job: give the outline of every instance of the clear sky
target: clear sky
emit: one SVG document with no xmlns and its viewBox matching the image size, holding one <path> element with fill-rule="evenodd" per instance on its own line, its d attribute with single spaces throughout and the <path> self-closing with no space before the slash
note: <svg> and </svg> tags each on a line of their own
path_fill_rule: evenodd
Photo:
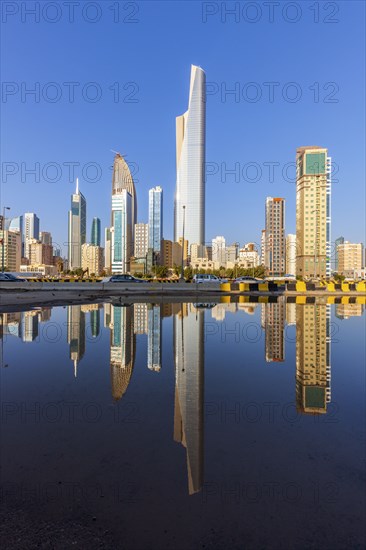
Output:
<svg viewBox="0 0 366 550">
<path fill-rule="evenodd" d="M 30 210 L 41 218 L 41 230 L 51 231 L 55 242 L 61 244 L 67 241 L 67 214 L 74 185 L 70 180 L 70 163 L 79 163 L 75 170 L 80 179 L 80 187 L 87 200 L 87 237 L 89 241 L 92 218 L 99 215 L 103 228 L 110 222 L 112 149 L 125 154 L 128 162 L 132 163 L 138 198 L 138 220 L 147 222 L 148 189 L 159 184 L 164 189 L 164 238 L 173 237 L 173 206 L 175 183 L 175 118 L 187 109 L 191 63 L 205 69 L 208 83 L 206 157 L 208 168 L 206 191 L 206 241 L 223 234 L 229 242 L 259 242 L 264 220 L 264 204 L 266 196 L 286 197 L 286 231 L 295 233 L 295 195 L 294 164 L 297 146 L 318 145 L 327 147 L 336 167 L 332 195 L 332 241 L 342 234 L 348 241 L 364 241 L 365 187 L 365 112 L 364 108 L 365 78 L 365 2 L 269 2 L 203 2 L 119 2 L 106 0 L 102 2 L 75 2 L 72 16 L 70 3 L 38 2 L 2 2 L 2 9 L 2 171 L 1 205 L 10 206 L 13 217 Z M 35 15 L 25 12 L 37 4 L 40 12 Z M 39 88 L 37 98 L 25 91 Z M 36 166 L 37 175 L 25 173 Z M 236 14 L 227 13 L 236 6 Z"/>
</svg>

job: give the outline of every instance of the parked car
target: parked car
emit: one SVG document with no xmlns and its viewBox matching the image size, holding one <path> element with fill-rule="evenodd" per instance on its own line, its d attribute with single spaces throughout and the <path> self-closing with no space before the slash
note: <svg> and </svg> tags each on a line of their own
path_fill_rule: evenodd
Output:
<svg viewBox="0 0 366 550">
<path fill-rule="evenodd" d="M 102 281 L 103 283 L 107 282 L 116 283 L 145 283 L 149 282 L 143 279 L 140 279 L 128 274 L 119 274 L 117 275 L 113 275 L 109 277 L 104 278 Z"/>
<path fill-rule="evenodd" d="M 235 279 L 234 282 L 239 283 L 241 282 L 246 283 L 260 283 L 264 281 L 262 279 L 249 276 L 242 276 Z"/>
<path fill-rule="evenodd" d="M 195 283 L 220 283 L 227 282 L 227 279 L 220 278 L 212 274 L 195 274 L 193 277 L 192 282 Z"/>
<path fill-rule="evenodd" d="M 26 279 L 22 278 L 16 276 L 11 273 L 4 272 L 0 272 L 0 282 L 27 282 Z"/>
</svg>

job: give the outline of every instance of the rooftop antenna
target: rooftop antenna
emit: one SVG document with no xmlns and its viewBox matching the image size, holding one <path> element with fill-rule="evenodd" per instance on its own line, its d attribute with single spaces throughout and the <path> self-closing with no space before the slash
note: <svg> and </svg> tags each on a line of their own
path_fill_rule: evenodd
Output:
<svg viewBox="0 0 366 550">
<path fill-rule="evenodd" d="M 79 181 L 77 177 L 76 180 L 76 194 L 79 194 Z"/>
<path fill-rule="evenodd" d="M 110 149 L 110 151 L 116 154 L 122 156 L 120 157 L 125 158 L 126 155 L 120 153 L 120 152 Z"/>
</svg>

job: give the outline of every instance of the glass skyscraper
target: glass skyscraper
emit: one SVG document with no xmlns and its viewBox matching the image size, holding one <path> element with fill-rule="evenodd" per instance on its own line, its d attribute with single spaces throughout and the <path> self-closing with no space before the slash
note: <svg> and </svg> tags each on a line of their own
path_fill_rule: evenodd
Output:
<svg viewBox="0 0 366 550">
<path fill-rule="evenodd" d="M 69 269 L 72 270 L 77 269 L 82 267 L 81 247 L 86 241 L 86 201 L 84 196 L 79 190 L 78 178 L 76 181 L 76 188 L 75 192 L 71 197 L 71 209 L 69 212 L 68 235 L 68 255 Z"/>
<path fill-rule="evenodd" d="M 189 246 L 193 244 L 205 245 L 205 136 L 206 114 L 206 79 L 204 71 L 199 67 L 192 65 L 188 110 L 182 115 L 176 118 L 176 157 L 177 175 L 174 214 L 174 240 L 178 241 L 183 235 L 183 223 L 185 236 Z"/>
<path fill-rule="evenodd" d="M 99 218 L 98 217 L 94 217 L 92 222 L 91 235 L 91 244 L 93 245 L 100 246 L 101 242 L 101 222 Z"/>
<path fill-rule="evenodd" d="M 149 212 L 148 235 L 148 239 L 149 243 L 148 247 L 155 252 L 160 253 L 161 249 L 161 243 L 163 236 L 163 191 L 161 187 L 158 186 L 149 190 Z"/>
<path fill-rule="evenodd" d="M 123 157 L 118 152 L 114 159 L 112 182 L 112 209 L 110 235 L 111 239 L 110 244 L 111 267 L 112 273 L 121 273 L 129 271 L 130 259 L 134 252 L 134 227 L 137 214 L 137 204 L 135 187 L 129 167 Z"/>
</svg>

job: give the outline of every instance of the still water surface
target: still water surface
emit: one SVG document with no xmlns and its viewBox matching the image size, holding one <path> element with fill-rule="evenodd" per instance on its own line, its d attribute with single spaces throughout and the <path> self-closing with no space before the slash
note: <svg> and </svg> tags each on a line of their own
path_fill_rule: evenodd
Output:
<svg viewBox="0 0 366 550">
<path fill-rule="evenodd" d="M 364 306 L 360 304 L 294 304 L 281 299 L 275 303 L 238 303 L 202 304 L 182 303 L 124 305 L 117 303 L 75 305 L 1 314 L 2 468 L 2 498 L 8 527 L 6 547 L 13 548 L 180 548 L 362 548 L 365 544 L 364 518 L 365 508 L 365 385 Z"/>
</svg>

